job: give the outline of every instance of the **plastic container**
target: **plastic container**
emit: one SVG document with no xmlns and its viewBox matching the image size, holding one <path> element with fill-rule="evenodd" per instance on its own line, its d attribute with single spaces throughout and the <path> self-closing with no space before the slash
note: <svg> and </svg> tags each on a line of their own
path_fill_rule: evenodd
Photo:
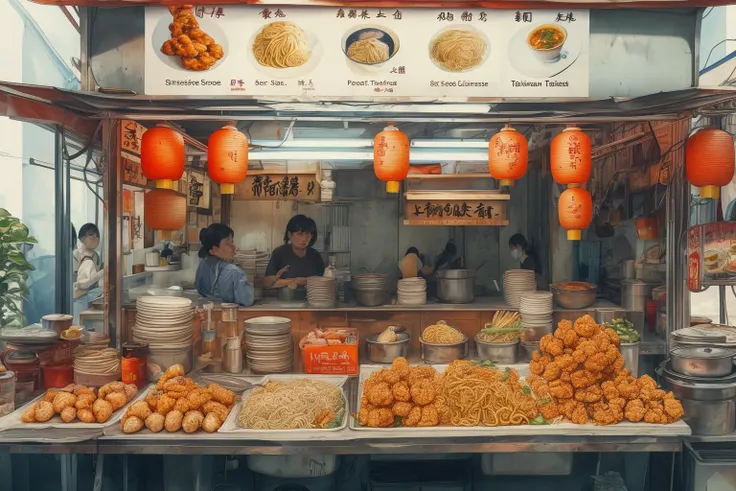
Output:
<svg viewBox="0 0 736 491">
<path fill-rule="evenodd" d="M 530 453 L 516 452 L 518 453 L 484 453 L 481 457 L 481 470 L 484 475 L 517 475 L 521 476 L 542 475 L 568 475 L 572 474 L 573 458 L 573 453 L 566 452 Z"/>
</svg>

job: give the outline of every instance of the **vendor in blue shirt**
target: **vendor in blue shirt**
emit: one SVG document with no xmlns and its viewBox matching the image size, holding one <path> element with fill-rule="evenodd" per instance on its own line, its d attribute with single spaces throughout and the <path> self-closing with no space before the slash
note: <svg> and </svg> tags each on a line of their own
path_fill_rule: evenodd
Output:
<svg viewBox="0 0 736 491">
<path fill-rule="evenodd" d="M 286 286 L 306 286 L 308 276 L 320 276 L 324 274 L 325 266 L 321 255 L 312 247 L 317 239 L 317 228 L 314 220 L 304 215 L 299 214 L 291 218 L 287 225 L 284 237 L 284 244 L 274 249 L 266 270 L 265 284 L 266 288 L 280 288 Z"/>
<path fill-rule="evenodd" d="M 195 285 L 200 296 L 220 302 L 233 303 L 248 307 L 254 303 L 254 289 L 252 285 L 247 283 L 247 277 L 245 271 L 232 263 L 236 250 L 233 240 L 234 233 L 232 229 L 222 223 L 215 223 L 200 231 L 200 244 L 199 257 L 203 259 L 196 270 Z"/>
</svg>

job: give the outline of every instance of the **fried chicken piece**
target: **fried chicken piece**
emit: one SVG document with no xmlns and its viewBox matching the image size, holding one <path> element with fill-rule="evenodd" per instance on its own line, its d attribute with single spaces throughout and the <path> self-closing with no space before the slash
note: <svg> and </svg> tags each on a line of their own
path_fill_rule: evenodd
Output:
<svg viewBox="0 0 736 491">
<path fill-rule="evenodd" d="M 613 398 L 608 401 L 608 405 L 613 408 L 615 408 L 623 413 L 623 412 L 628 401 L 625 399 L 620 397 L 618 398 Z"/>
<path fill-rule="evenodd" d="M 165 391 L 165 394 L 172 399 L 177 400 L 188 397 L 189 393 L 191 393 L 191 391 L 185 390 L 183 391 Z"/>
<path fill-rule="evenodd" d="M 614 346 L 618 348 L 620 345 L 620 341 L 619 337 L 615 331 L 616 330 L 614 330 L 610 328 L 604 328 L 603 333 L 607 336 L 609 340 Z"/>
<path fill-rule="evenodd" d="M 650 401 L 661 401 L 665 398 L 666 392 L 661 389 L 652 389 L 654 390 L 647 389 L 643 389 L 640 391 L 639 398 L 645 402 Z"/>
<path fill-rule="evenodd" d="M 422 379 L 413 384 L 410 389 L 410 392 L 412 400 L 416 405 L 423 406 L 433 403 L 436 397 L 436 388 L 434 383 L 427 379 Z"/>
<path fill-rule="evenodd" d="M 202 423 L 202 428 L 205 432 L 209 433 L 213 433 L 217 431 L 222 425 L 223 421 L 219 419 L 219 417 L 214 412 L 206 415 Z"/>
<path fill-rule="evenodd" d="M 83 393 L 78 396 L 75 405 L 76 410 L 83 409 L 91 409 L 94 402 L 95 402 L 96 398 L 93 394 Z"/>
<path fill-rule="evenodd" d="M 573 386 L 569 383 L 559 380 L 549 383 L 549 389 L 550 393 L 554 398 L 559 399 L 569 399 L 573 398 L 574 393 Z"/>
<path fill-rule="evenodd" d="M 597 382 L 597 378 L 596 375 L 586 370 L 579 370 L 571 373 L 571 382 L 574 388 L 584 388 L 589 386 Z"/>
<path fill-rule="evenodd" d="M 551 361 L 553 362 L 548 363 L 545 368 L 542 374 L 543 378 L 549 382 L 551 382 L 558 379 L 562 372 L 560 367 L 555 361 Z"/>
<path fill-rule="evenodd" d="M 194 408 L 191 408 L 189 402 L 186 397 L 182 397 L 178 399 L 177 398 L 175 405 L 174 404 L 174 409 L 183 413 L 185 413 Z"/>
<path fill-rule="evenodd" d="M 585 405 L 579 402 L 573 411 L 571 416 L 570 421 L 575 424 L 586 424 L 589 420 L 588 414 Z"/>
<path fill-rule="evenodd" d="M 594 403 L 600 401 L 603 396 L 603 392 L 599 386 L 594 384 L 587 387 L 588 388 L 577 389 L 574 394 L 575 400 L 586 403 Z"/>
<path fill-rule="evenodd" d="M 369 412 L 376 408 L 374 406 L 361 404 L 358 415 L 359 423 L 362 426 L 367 426 L 368 424 Z"/>
<path fill-rule="evenodd" d="M 156 433 L 160 432 L 164 429 L 165 421 L 165 416 L 155 412 L 151 412 L 144 422 L 145 425 L 151 432 Z"/>
<path fill-rule="evenodd" d="M 544 398 L 550 395 L 550 386 L 544 378 L 534 375 L 529 375 L 525 380 L 527 384 L 532 391 L 535 396 L 539 398 Z"/>
<path fill-rule="evenodd" d="M 182 428 L 185 433 L 193 433 L 199 430 L 204 420 L 204 415 L 200 411 L 194 410 L 185 414 L 182 421 Z"/>
<path fill-rule="evenodd" d="M 77 411 L 75 407 L 67 407 L 62 410 L 62 411 L 60 415 L 63 422 L 67 423 L 71 423 L 72 422 L 76 419 L 76 415 Z"/>
<path fill-rule="evenodd" d="M 624 416 L 623 411 L 616 406 L 612 406 L 609 404 L 601 403 L 594 406 L 592 413 L 592 419 L 594 424 L 603 426 L 608 425 L 616 424 L 622 420 Z"/>
<path fill-rule="evenodd" d="M 619 392 L 614 382 L 610 380 L 604 381 L 601 385 L 601 387 L 603 394 L 607 401 L 612 399 L 619 398 L 620 396 Z"/>
<path fill-rule="evenodd" d="M 163 395 L 158 399 L 156 411 L 161 414 L 165 416 L 173 409 L 177 401 L 171 398 L 166 395 Z"/>
<path fill-rule="evenodd" d="M 384 427 L 390 427 L 394 425 L 394 416 L 392 412 L 389 408 L 380 407 L 372 410 L 369 414 L 368 419 L 368 426 L 376 428 Z"/>
<path fill-rule="evenodd" d="M 175 410 L 170 410 L 165 416 L 165 429 L 169 432 L 175 432 L 181 429 L 184 416 L 184 414 L 180 412 Z"/>
<path fill-rule="evenodd" d="M 630 401 L 638 399 L 640 394 L 640 389 L 638 385 L 634 383 L 629 383 L 628 380 L 620 383 L 616 383 L 616 387 L 619 392 L 620 396 Z M 623 379 L 626 380 L 626 378 Z"/>
<path fill-rule="evenodd" d="M 624 413 L 625 417 L 628 421 L 635 422 L 640 422 L 644 417 L 647 411 L 642 401 L 638 399 L 634 399 L 627 402 L 625 408 Z"/>
<path fill-rule="evenodd" d="M 574 348 L 578 345 L 579 338 L 578 334 L 572 329 L 572 324 L 568 321 L 562 321 L 568 323 L 569 327 L 562 328 L 560 327 L 555 331 L 554 336 L 562 341 L 565 348 Z M 563 324 L 561 322 L 559 325 Z"/>
<path fill-rule="evenodd" d="M 399 381 L 391 387 L 392 396 L 395 401 L 404 402 L 408 402 L 411 400 L 411 396 L 409 388 L 406 382 L 402 381 Z"/>
<path fill-rule="evenodd" d="M 558 405 L 560 414 L 564 416 L 566 419 L 571 420 L 574 410 L 578 407 L 579 403 L 573 399 L 564 399 L 558 401 Z"/>
<path fill-rule="evenodd" d="M 392 405 L 394 401 L 393 398 L 391 389 L 387 383 L 383 382 L 379 382 L 372 387 L 367 394 L 368 399 L 371 404 L 380 407 L 386 407 Z"/>
<path fill-rule="evenodd" d="M 600 329 L 593 319 L 588 315 L 584 315 L 576 320 L 573 325 L 573 328 L 578 335 L 582 337 L 587 338 L 591 337 Z"/>
<path fill-rule="evenodd" d="M 540 351 L 543 353 L 548 354 L 552 356 L 558 356 L 563 354 L 564 344 L 562 340 L 554 337 L 552 334 L 547 334 L 541 338 L 540 343 Z"/>
<path fill-rule="evenodd" d="M 36 402 L 25 409 L 21 416 L 21 420 L 26 423 L 36 423 L 35 412 L 37 404 Z M 48 402 L 47 400 L 43 402 Z"/>
<path fill-rule="evenodd" d="M 384 369 L 380 371 L 379 376 L 380 381 L 384 382 L 389 385 L 389 387 L 399 382 L 401 378 L 398 372 L 388 369 Z"/>
<path fill-rule="evenodd" d="M 395 372 L 399 375 L 400 379 L 403 380 L 409 375 L 410 369 L 408 361 L 403 357 L 397 357 L 392 363 L 391 370 Z"/>
<path fill-rule="evenodd" d="M 161 390 L 167 381 L 178 376 L 184 376 L 185 372 L 183 366 L 180 364 L 176 364 L 171 366 L 166 370 L 157 383 L 156 388 Z"/>
<path fill-rule="evenodd" d="M 414 406 L 407 417 L 403 421 L 404 426 L 410 427 L 414 427 L 418 424 L 421 419 L 422 415 L 422 408 L 418 406 Z"/>
<path fill-rule="evenodd" d="M 588 357 L 592 356 L 599 352 L 598 348 L 595 342 L 590 339 L 584 339 L 579 342 L 572 355 L 574 360 L 578 363 L 584 363 Z"/>
<path fill-rule="evenodd" d="M 546 355 L 541 355 L 539 351 L 534 351 L 532 357 L 530 364 L 530 372 L 535 375 L 542 375 L 547 365 L 551 362 L 551 358 Z"/>
<path fill-rule="evenodd" d="M 226 406 L 231 406 L 234 402 L 235 394 L 231 391 L 215 383 L 209 385 L 207 389 L 212 396 L 215 401 Z"/>
<path fill-rule="evenodd" d="M 60 391 L 52 388 L 47 391 L 44 396 L 42 400 L 49 402 L 53 404 L 55 397 Z"/>
<path fill-rule="evenodd" d="M 604 370 L 608 365 L 605 353 L 599 352 L 591 356 L 586 358 L 583 365 L 585 370 L 592 372 L 600 372 Z"/>
<path fill-rule="evenodd" d="M 35 422 L 45 422 L 49 420 L 55 416 L 55 411 L 52 403 L 47 402 L 42 400 L 35 405 Z M 62 393 L 56 394 L 58 395 Z"/>
<path fill-rule="evenodd" d="M 149 406 L 145 401 L 137 401 L 130 406 L 126 412 L 127 415 L 139 417 L 141 420 L 145 420 L 151 415 L 152 411 Z"/>
<path fill-rule="evenodd" d="M 578 369 L 578 363 L 574 359 L 572 355 L 568 354 L 563 354 L 557 357 L 553 360 L 558 364 L 563 372 L 572 372 Z"/>
<path fill-rule="evenodd" d="M 201 409 L 204 413 L 206 415 L 210 413 L 215 413 L 220 420 L 224 422 L 227 418 L 229 414 L 230 410 L 227 406 L 213 400 L 203 404 Z"/>
<path fill-rule="evenodd" d="M 643 390 L 646 389 L 653 390 L 657 389 L 657 385 L 655 381 L 651 377 L 647 375 L 643 375 L 636 380 L 636 384 Z"/>
<path fill-rule="evenodd" d="M 433 367 L 429 366 L 419 366 L 417 367 L 410 367 L 406 380 L 406 381 L 411 389 L 412 385 L 420 380 L 427 379 L 431 381 L 435 381 L 438 377 L 438 373 Z"/>
<path fill-rule="evenodd" d="M 408 416 L 408 415 L 414 406 L 410 402 L 406 402 L 398 401 L 400 402 L 395 402 L 392 408 L 392 412 L 395 416 L 404 417 Z"/>
<path fill-rule="evenodd" d="M 121 420 L 121 428 L 124 433 L 128 434 L 135 433 L 141 430 L 144 426 L 144 422 L 139 418 L 134 416 L 129 417 Z"/>
<path fill-rule="evenodd" d="M 105 399 L 97 399 L 93 404 L 92 409 L 95 419 L 99 423 L 105 423 L 109 419 L 112 414 L 114 410 L 114 406 L 109 402 Z M 118 394 L 123 394 L 121 393 L 115 393 Z M 108 394 L 109 397 L 111 394 Z"/>
<path fill-rule="evenodd" d="M 539 413 L 547 420 L 553 420 L 557 418 L 561 415 L 560 408 L 557 402 L 551 399 L 541 402 L 538 407 Z"/>
<path fill-rule="evenodd" d="M 186 397 L 189 403 L 190 411 L 194 410 L 198 410 L 203 405 L 213 399 L 213 395 L 205 390 L 197 389 L 198 390 L 191 391 Z"/>
<path fill-rule="evenodd" d="M 158 403 L 160 398 L 162 397 L 163 393 L 159 391 L 151 388 L 146 396 L 145 401 L 153 411 L 157 410 Z"/>
<path fill-rule="evenodd" d="M 564 335 L 564 333 L 573 330 L 573 325 L 571 321 L 566 319 L 564 319 L 559 322 L 555 331 L 555 336 L 561 339 Z M 559 335 L 556 333 L 560 333 Z"/>
<path fill-rule="evenodd" d="M 668 419 L 664 412 L 663 408 L 657 408 L 655 409 L 648 409 L 644 416 L 644 422 L 652 424 L 668 424 Z"/>
<path fill-rule="evenodd" d="M 96 423 L 96 419 L 92 409 L 88 408 L 83 409 L 77 409 L 77 418 L 81 421 L 85 423 Z"/>
<path fill-rule="evenodd" d="M 128 399 L 124 391 L 118 391 L 109 393 L 105 396 L 104 400 L 110 403 L 114 411 L 119 409 L 126 405 L 128 401 Z"/>
<path fill-rule="evenodd" d="M 71 393 L 65 392 L 57 392 L 52 403 L 53 409 L 56 414 L 60 414 L 66 407 L 74 407 L 78 398 Z"/>
<path fill-rule="evenodd" d="M 568 383 L 571 383 L 571 373 L 566 371 L 564 371 L 560 374 L 560 378 L 558 380 Z"/>
<path fill-rule="evenodd" d="M 667 398 L 663 400 L 663 409 L 669 423 L 673 423 L 679 421 L 684 415 L 684 411 L 681 402 L 673 398 Z"/>
<path fill-rule="evenodd" d="M 416 426 L 420 427 L 431 427 L 439 425 L 439 417 L 438 412 L 435 406 L 431 404 L 425 406 L 421 408 L 422 414 L 420 419 Z"/>
<path fill-rule="evenodd" d="M 138 393 L 138 389 L 136 385 L 134 384 L 126 384 L 124 390 L 128 402 L 129 402 L 135 398 L 135 397 Z"/>
</svg>

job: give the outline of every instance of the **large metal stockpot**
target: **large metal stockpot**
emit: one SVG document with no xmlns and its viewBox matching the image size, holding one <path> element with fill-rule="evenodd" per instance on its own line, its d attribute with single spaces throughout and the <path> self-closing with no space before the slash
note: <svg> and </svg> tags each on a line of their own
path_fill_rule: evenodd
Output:
<svg viewBox="0 0 736 491">
<path fill-rule="evenodd" d="M 646 308 L 646 300 L 651 298 L 652 290 L 659 284 L 653 283 L 649 283 L 639 280 L 633 279 L 621 280 L 622 292 L 621 296 L 624 310 L 632 312 L 645 312 Z"/>
<path fill-rule="evenodd" d="M 715 347 L 695 346 L 679 346 L 671 350 L 670 354 L 672 366 L 675 372 L 694 377 L 703 377 L 707 378 L 727 376 L 733 371 L 733 358 L 736 354 L 736 350 L 727 349 Z"/>
<path fill-rule="evenodd" d="M 442 270 L 437 272 L 437 296 L 443 302 L 457 304 L 472 303 L 474 300 L 475 274 L 474 270 L 461 269 L 457 270 Z"/>
</svg>

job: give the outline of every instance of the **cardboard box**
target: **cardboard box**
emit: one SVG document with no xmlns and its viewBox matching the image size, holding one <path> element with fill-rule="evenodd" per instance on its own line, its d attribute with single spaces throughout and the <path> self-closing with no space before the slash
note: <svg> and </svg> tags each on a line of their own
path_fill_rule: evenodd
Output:
<svg viewBox="0 0 736 491">
<path fill-rule="evenodd" d="M 325 345 L 305 345 L 302 354 L 304 361 L 304 367 L 305 373 L 312 374 L 337 375 L 358 375 L 360 366 L 359 361 L 359 354 L 358 331 L 356 328 L 327 328 L 323 330 L 326 336 L 332 333 L 339 331 L 343 333 L 347 332 L 348 336 L 345 344 Z"/>
</svg>

